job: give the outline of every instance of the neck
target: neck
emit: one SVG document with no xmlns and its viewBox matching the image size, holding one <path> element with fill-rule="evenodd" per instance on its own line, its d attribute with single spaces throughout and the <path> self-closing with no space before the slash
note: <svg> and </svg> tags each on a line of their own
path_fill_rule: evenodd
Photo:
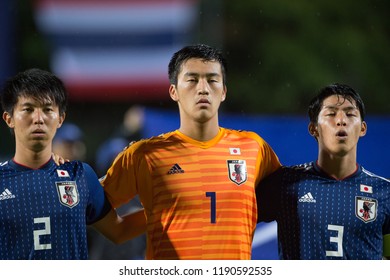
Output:
<svg viewBox="0 0 390 280">
<path fill-rule="evenodd" d="M 355 172 L 357 167 L 356 155 L 352 156 L 345 156 L 323 155 L 320 154 L 317 162 L 320 168 L 329 175 L 336 179 L 340 180 L 345 178 L 349 176 Z"/>
<path fill-rule="evenodd" d="M 220 126 L 219 128 L 218 122 L 207 122 L 203 123 L 196 122 L 189 124 L 181 123 L 179 130 L 180 132 L 193 139 L 201 142 L 208 141 L 214 138 L 219 132 Z"/>
<path fill-rule="evenodd" d="M 16 153 L 15 151 L 14 161 L 19 164 L 26 166 L 32 169 L 37 169 L 48 162 L 52 156 L 51 147 L 48 147 L 43 150 L 36 151 L 23 147 L 16 147 Z"/>
</svg>

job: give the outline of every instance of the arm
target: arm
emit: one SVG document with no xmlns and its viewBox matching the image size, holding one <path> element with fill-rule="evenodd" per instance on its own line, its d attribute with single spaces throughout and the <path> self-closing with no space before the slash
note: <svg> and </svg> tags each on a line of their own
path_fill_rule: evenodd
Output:
<svg viewBox="0 0 390 280">
<path fill-rule="evenodd" d="M 146 229 L 146 219 L 143 209 L 138 211 L 127 214 L 122 217 L 118 215 L 109 202 L 101 185 L 96 175 L 92 169 L 88 164 L 83 163 L 86 179 L 88 182 L 90 196 L 89 201 L 89 206 L 87 209 L 87 224 L 90 224 L 107 238 L 117 244 L 122 243 L 143 233 Z"/>
<path fill-rule="evenodd" d="M 143 209 L 133 213 L 127 214 L 122 217 L 118 216 L 115 210 L 111 208 L 111 211 L 103 218 L 92 225 L 93 227 L 101 233 L 108 239 L 114 243 L 119 244 L 136 237 L 140 235 L 146 231 L 146 220 L 145 215 Z"/>
</svg>

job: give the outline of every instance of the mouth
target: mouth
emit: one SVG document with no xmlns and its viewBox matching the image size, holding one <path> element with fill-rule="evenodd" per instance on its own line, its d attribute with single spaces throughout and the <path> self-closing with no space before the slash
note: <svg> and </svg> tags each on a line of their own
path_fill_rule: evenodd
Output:
<svg viewBox="0 0 390 280">
<path fill-rule="evenodd" d="M 210 101 L 208 99 L 202 98 L 204 99 L 200 99 L 197 103 L 198 104 L 210 104 Z"/>
<path fill-rule="evenodd" d="M 45 135 L 46 134 L 44 130 L 38 129 L 33 131 L 32 130 L 32 135 L 35 136 L 41 137 Z"/>
<path fill-rule="evenodd" d="M 209 107 L 211 103 L 210 102 L 208 99 L 201 99 L 197 101 L 196 104 L 197 105 L 201 107 L 199 108 L 205 108 L 205 109 Z"/>
<path fill-rule="evenodd" d="M 336 133 L 336 137 L 339 139 L 346 139 L 348 136 L 347 132 L 343 130 L 341 130 Z"/>
</svg>

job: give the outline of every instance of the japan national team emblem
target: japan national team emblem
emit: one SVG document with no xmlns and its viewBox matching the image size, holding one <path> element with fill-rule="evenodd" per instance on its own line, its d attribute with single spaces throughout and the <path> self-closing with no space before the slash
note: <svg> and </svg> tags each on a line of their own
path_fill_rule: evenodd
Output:
<svg viewBox="0 0 390 280">
<path fill-rule="evenodd" d="M 356 209 L 355 213 L 358 218 L 367 223 L 375 220 L 377 216 L 377 211 L 378 203 L 376 199 L 369 198 L 367 197 L 357 196 L 356 199 Z"/>
<path fill-rule="evenodd" d="M 229 173 L 229 179 L 233 182 L 238 185 L 240 185 L 246 182 L 247 180 L 247 172 L 246 161 L 244 160 L 229 160 L 227 161 Z"/>
<path fill-rule="evenodd" d="M 75 181 L 65 181 L 61 182 L 56 182 L 57 190 L 61 204 L 62 204 L 68 207 L 72 208 L 78 204 L 79 202 L 79 196 L 77 186 Z"/>
</svg>

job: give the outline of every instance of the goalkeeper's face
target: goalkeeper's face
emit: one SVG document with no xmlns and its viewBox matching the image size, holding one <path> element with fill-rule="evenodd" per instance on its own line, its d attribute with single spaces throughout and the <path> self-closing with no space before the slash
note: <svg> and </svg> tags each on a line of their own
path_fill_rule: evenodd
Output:
<svg viewBox="0 0 390 280">
<path fill-rule="evenodd" d="M 170 90 L 171 98 L 178 103 L 181 117 L 183 122 L 190 118 L 193 122 L 194 121 L 203 123 L 218 118 L 218 111 L 220 104 L 226 99 L 226 88 L 224 84 L 222 71 L 220 63 L 216 61 L 206 61 L 202 59 L 192 58 L 184 62 L 178 75 L 178 80 L 177 85 L 171 85 Z"/>
</svg>

